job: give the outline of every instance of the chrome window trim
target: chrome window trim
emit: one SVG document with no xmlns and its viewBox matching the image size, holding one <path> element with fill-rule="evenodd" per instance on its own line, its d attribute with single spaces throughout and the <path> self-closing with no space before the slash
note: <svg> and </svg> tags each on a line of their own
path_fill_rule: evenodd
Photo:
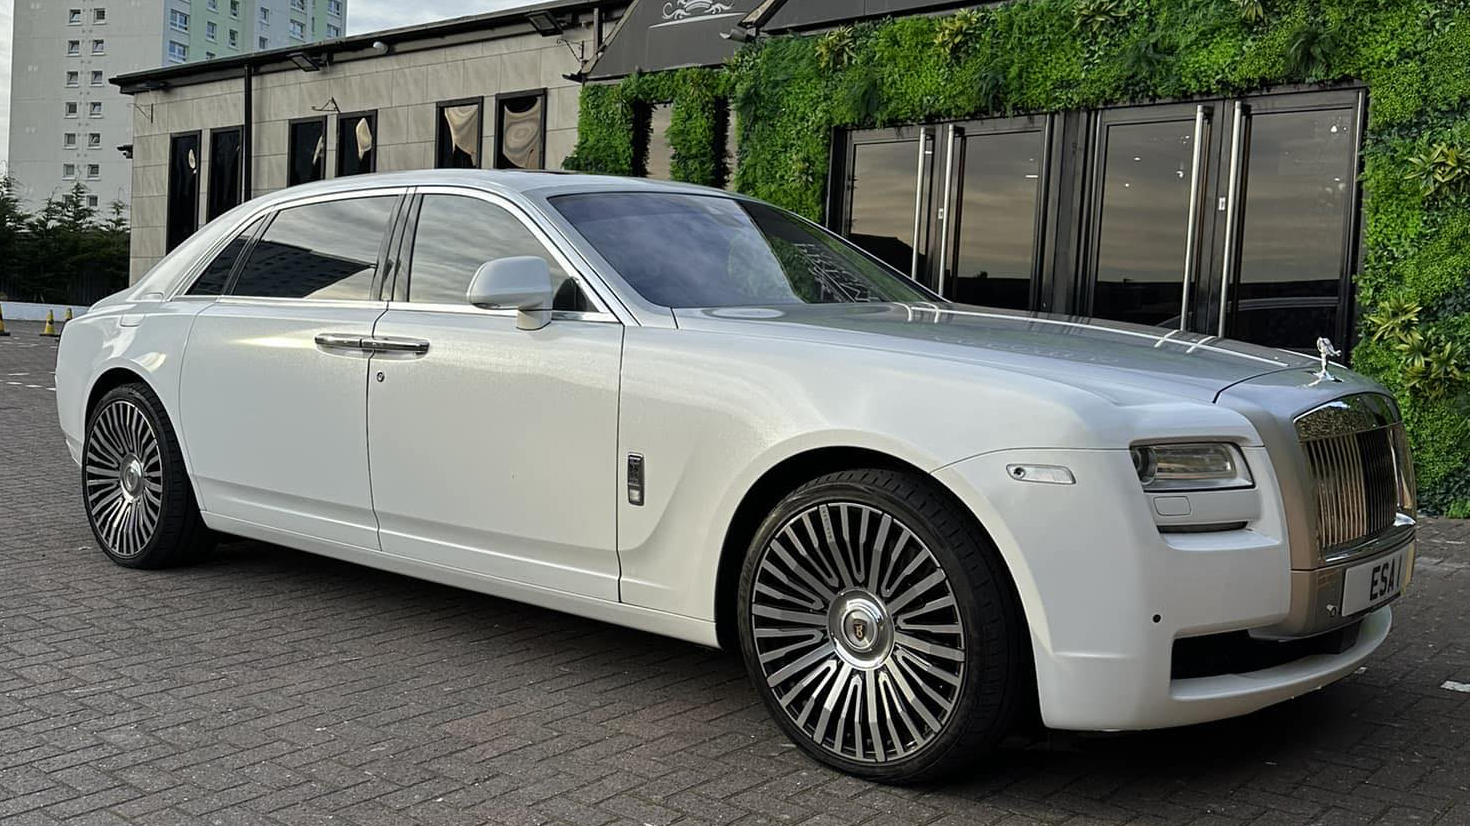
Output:
<svg viewBox="0 0 1470 826">
<path fill-rule="evenodd" d="M 196 261 L 192 263 L 184 276 L 178 279 L 173 287 L 164 297 L 165 302 L 181 297 L 191 288 L 206 268 L 230 242 L 234 240 L 256 220 L 268 214 L 296 207 L 337 200 L 374 197 L 402 197 L 413 187 L 405 186 L 379 186 L 356 190 L 308 195 L 271 202 L 251 211 Z M 349 300 L 359 306 L 365 301 L 374 301 L 379 299 Z M 284 299 L 292 301 L 303 301 L 312 299 Z M 216 300 L 226 296 L 215 296 Z"/>
<path fill-rule="evenodd" d="M 513 309 L 484 309 L 467 304 L 435 303 L 419 303 L 399 301 L 388 301 L 387 310 L 398 312 L 444 313 L 490 317 L 515 318 L 520 311 Z M 612 313 L 603 311 L 551 310 L 551 320 L 596 323 L 621 323 L 618 317 Z"/>
<path fill-rule="evenodd" d="M 616 304 L 605 295 L 607 288 L 589 277 L 584 270 L 576 265 L 562 243 L 558 243 L 525 206 L 506 195 L 477 187 L 441 184 L 413 187 L 413 194 L 418 196 L 441 195 L 473 197 L 504 209 L 519 221 L 552 256 L 567 275 L 574 280 L 597 310 L 587 311 L 596 316 L 609 316 L 623 323 L 631 323 L 632 319 L 624 319 L 616 311 Z M 411 301 L 391 302 L 393 309 L 423 308 L 434 307 L 481 313 L 496 312 L 507 312 L 514 316 L 516 311 L 492 311 L 466 306 L 439 304 L 416 304 Z M 409 296 L 412 292 L 411 254 L 407 257 L 410 264 L 408 270 Z M 411 244 L 416 241 L 417 225 L 415 225 L 415 237 L 405 239 Z M 578 311 L 553 311 L 564 313 Z"/>
</svg>

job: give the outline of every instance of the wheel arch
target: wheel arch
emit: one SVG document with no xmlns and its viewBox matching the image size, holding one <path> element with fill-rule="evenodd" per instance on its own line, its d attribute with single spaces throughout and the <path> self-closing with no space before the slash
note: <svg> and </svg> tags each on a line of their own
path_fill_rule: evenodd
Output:
<svg viewBox="0 0 1470 826">
<path fill-rule="evenodd" d="M 994 537 L 978 517 L 953 490 L 941 481 L 910 462 L 886 452 L 869 448 L 846 445 L 811 448 L 786 457 L 765 471 L 746 491 L 725 529 L 716 575 L 715 596 L 716 634 L 721 647 L 730 651 L 739 651 L 736 621 L 738 587 L 745 549 L 765 515 L 783 497 L 804 483 L 824 474 L 861 468 L 878 468 L 905 472 L 926 478 L 954 502 L 971 521 L 973 527 L 995 548 Z M 1008 585 L 1016 596 L 1023 623 L 1027 623 L 1025 606 L 1019 595 L 1014 575 L 1004 554 L 997 554 L 1007 575 Z M 1028 626 L 1021 631 L 1029 647 L 1030 637 Z"/>
<path fill-rule="evenodd" d="M 89 388 L 83 412 L 83 423 L 85 428 L 98 401 L 111 390 L 126 384 L 136 383 L 146 385 L 156 396 L 158 391 L 148 381 L 142 373 L 129 367 L 119 366 L 111 366 L 98 375 Z"/>
</svg>

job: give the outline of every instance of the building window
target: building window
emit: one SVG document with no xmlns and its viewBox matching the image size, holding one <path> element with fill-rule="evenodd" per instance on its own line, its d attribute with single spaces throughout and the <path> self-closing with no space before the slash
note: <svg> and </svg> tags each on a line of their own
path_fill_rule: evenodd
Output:
<svg viewBox="0 0 1470 826">
<path fill-rule="evenodd" d="M 239 17 L 240 5 L 239 0 L 230 0 L 229 12 L 232 17 L 237 18 Z"/>
<path fill-rule="evenodd" d="M 337 176 L 341 177 L 376 171 L 376 112 L 343 114 L 338 116 Z"/>
<path fill-rule="evenodd" d="M 63 144 L 64 148 L 73 149 L 77 146 L 77 133 L 64 133 L 63 138 Z"/>
<path fill-rule="evenodd" d="M 82 21 L 82 9 L 74 8 L 68 10 L 68 25 L 80 25 Z"/>
<path fill-rule="evenodd" d="M 237 30 L 231 29 L 228 32 L 228 45 L 232 48 L 238 48 L 238 44 L 239 34 Z"/>
<path fill-rule="evenodd" d="M 341 0 L 328 0 L 327 5 L 327 9 L 328 13 L 339 17 L 342 13 L 342 4 Z"/>
<path fill-rule="evenodd" d="M 79 86 L 79 71 L 66 71 L 66 81 L 65 85 L 68 87 L 75 87 Z"/>
<path fill-rule="evenodd" d="M 76 56 L 80 55 L 80 40 L 69 40 L 67 44 L 67 52 L 68 56 Z"/>
<path fill-rule="evenodd" d="M 242 199 L 242 143 L 243 129 L 239 127 L 212 130 L 210 134 L 210 150 L 211 166 L 208 185 L 206 219 L 212 220 L 240 203 Z"/>
<path fill-rule="evenodd" d="M 306 9 L 306 4 L 305 0 L 291 0 L 290 4 L 292 9 L 304 12 Z"/>
<path fill-rule="evenodd" d="M 103 114 L 103 106 L 102 102 L 94 101 L 89 104 L 89 117 L 94 118 L 100 118 Z"/>
<path fill-rule="evenodd" d="M 211 42 L 217 42 L 217 23 L 211 21 L 207 21 L 205 35 L 207 40 Z"/>
<path fill-rule="evenodd" d="M 209 51 L 205 51 L 205 60 L 214 60 L 217 56 L 216 52 Z"/>
<path fill-rule="evenodd" d="M 107 12 L 105 8 L 99 8 L 101 7 L 93 9 L 93 20 L 94 24 L 105 24 L 107 21 Z"/>
<path fill-rule="evenodd" d="M 302 21 L 294 20 L 289 21 L 290 35 L 296 39 L 305 39 L 305 25 Z"/>
<path fill-rule="evenodd" d="M 259 19 L 262 25 L 268 25 L 270 17 L 270 9 L 263 6 L 259 8 Z"/>
<path fill-rule="evenodd" d="M 93 132 L 88 134 L 88 148 L 100 148 L 102 143 L 101 139 L 102 137 L 100 133 Z"/>
<path fill-rule="evenodd" d="M 500 96 L 496 100 L 496 146 L 495 169 L 544 169 L 545 127 L 545 89 L 534 92 Z"/>
<path fill-rule="evenodd" d="M 325 26 L 328 38 L 337 38 L 341 36 L 341 28 L 338 26 L 330 23 Z"/>
<path fill-rule="evenodd" d="M 64 163 L 62 169 L 62 175 L 63 179 L 70 180 L 75 179 L 76 175 L 76 165 L 72 163 Z"/>
<path fill-rule="evenodd" d="M 443 102 L 437 105 L 436 147 L 435 168 L 479 168 L 482 148 L 482 97 L 464 100 Z"/>
<path fill-rule="evenodd" d="M 100 164 L 88 164 L 86 168 L 86 175 L 89 180 L 96 180 L 100 178 Z"/>
<path fill-rule="evenodd" d="M 297 121 L 289 124 L 288 147 L 288 185 L 292 186 L 325 179 L 325 149 L 326 119 L 322 117 Z"/>
<path fill-rule="evenodd" d="M 65 117 L 70 118 L 77 118 L 79 115 L 79 104 L 74 101 L 69 101 L 64 104 Z"/>
<path fill-rule="evenodd" d="M 90 85 L 95 87 L 104 85 L 104 73 L 100 70 L 92 70 L 90 77 Z"/>
<path fill-rule="evenodd" d="M 267 37 L 261 36 L 258 40 L 258 48 L 261 50 L 265 50 L 269 48 L 269 41 Z"/>
<path fill-rule="evenodd" d="M 199 175 L 200 163 L 200 135 L 196 133 L 174 135 L 170 140 L 170 150 L 167 193 L 166 249 L 171 251 L 196 231 L 198 224 Z"/>
<path fill-rule="evenodd" d="M 92 48 L 91 50 L 93 55 L 100 55 L 105 54 L 106 50 L 104 39 L 94 39 L 92 42 Z"/>
<path fill-rule="evenodd" d="M 99 205 L 99 198 L 95 195 L 89 195 L 86 200 L 88 208 L 96 209 Z"/>
<path fill-rule="evenodd" d="M 181 32 L 185 32 L 189 31 L 189 15 L 177 9 L 170 9 L 170 25 L 173 29 Z"/>
<path fill-rule="evenodd" d="M 171 63 L 182 63 L 187 61 L 188 57 L 188 47 L 184 44 L 171 40 L 168 44 L 168 57 Z"/>
<path fill-rule="evenodd" d="M 206 8 L 210 11 L 218 11 L 218 0 L 207 0 L 206 4 Z"/>
</svg>

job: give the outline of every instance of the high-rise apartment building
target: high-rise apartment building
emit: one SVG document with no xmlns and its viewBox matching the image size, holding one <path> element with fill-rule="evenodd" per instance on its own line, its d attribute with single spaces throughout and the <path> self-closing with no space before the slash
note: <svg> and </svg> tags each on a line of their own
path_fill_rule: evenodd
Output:
<svg viewBox="0 0 1470 826">
<path fill-rule="evenodd" d="M 104 208 L 115 199 L 130 204 L 131 163 L 117 147 L 132 143 L 133 102 L 107 81 L 115 75 L 156 67 L 195 62 L 343 36 L 347 0 L 16 0 L 14 12 L 9 169 L 30 207 L 80 181 L 86 185 L 96 206 Z"/>
</svg>

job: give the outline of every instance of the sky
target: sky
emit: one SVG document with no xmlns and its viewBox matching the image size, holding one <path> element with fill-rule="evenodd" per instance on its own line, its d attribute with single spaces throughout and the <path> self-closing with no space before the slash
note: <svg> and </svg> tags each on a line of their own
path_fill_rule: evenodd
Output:
<svg viewBox="0 0 1470 826">
<path fill-rule="evenodd" d="M 348 34 L 354 34 L 473 14 L 489 12 L 520 5 L 528 5 L 532 0 L 416 0 L 410 3 L 399 0 L 348 0 Z M 10 110 L 12 21 L 14 0 L 0 0 L 0 166 L 4 166 L 8 159 L 9 117 Z"/>
</svg>

